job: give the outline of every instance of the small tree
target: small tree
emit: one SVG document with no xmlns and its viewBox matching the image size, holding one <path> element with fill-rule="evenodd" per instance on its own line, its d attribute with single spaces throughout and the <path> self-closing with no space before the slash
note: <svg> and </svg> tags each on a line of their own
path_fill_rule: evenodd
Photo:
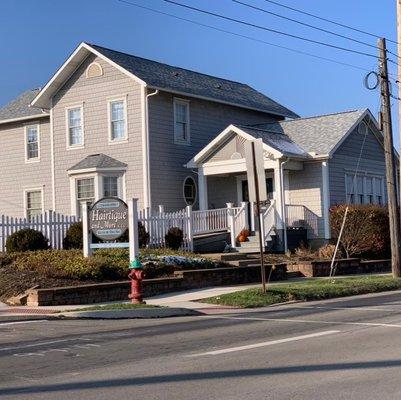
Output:
<svg viewBox="0 0 401 400">
<path fill-rule="evenodd" d="M 83 233 L 82 222 L 75 222 L 69 227 L 63 240 L 63 248 L 66 249 L 82 249 L 83 247 Z"/>
<path fill-rule="evenodd" d="M 366 254 L 369 255 L 381 256 L 388 255 L 390 249 L 389 222 L 387 209 L 385 207 L 376 205 L 349 205 L 349 208 L 341 239 L 340 244 L 345 253 L 348 258 L 354 256 Z M 334 237 L 338 237 L 340 232 L 345 212 L 347 205 L 334 206 L 330 211 L 330 221 L 332 233 Z"/>
</svg>

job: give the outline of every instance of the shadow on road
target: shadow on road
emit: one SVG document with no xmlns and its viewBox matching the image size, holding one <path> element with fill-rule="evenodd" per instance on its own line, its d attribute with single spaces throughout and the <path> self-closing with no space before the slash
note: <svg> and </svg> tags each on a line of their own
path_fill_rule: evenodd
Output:
<svg viewBox="0 0 401 400">
<path fill-rule="evenodd" d="M 231 378 L 253 377 L 266 375 L 267 376 L 282 374 L 291 374 L 330 371 L 360 370 L 384 368 L 397 368 L 401 367 L 401 360 L 388 360 L 386 361 L 356 362 L 350 363 L 340 363 L 290 366 L 253 369 L 201 372 L 152 376 L 102 380 L 76 382 L 59 384 L 39 385 L 16 388 L 11 388 L 0 390 L 0 396 L 10 395 L 50 393 L 70 391 L 125 387 L 139 385 L 147 385 L 168 383 Z"/>
</svg>

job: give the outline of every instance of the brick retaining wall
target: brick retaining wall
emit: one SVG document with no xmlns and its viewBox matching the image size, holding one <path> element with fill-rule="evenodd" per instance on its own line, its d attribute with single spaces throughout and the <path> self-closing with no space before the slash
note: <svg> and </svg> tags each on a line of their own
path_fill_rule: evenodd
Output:
<svg viewBox="0 0 401 400">
<path fill-rule="evenodd" d="M 152 279 L 144 279 L 144 298 L 149 297 L 154 295 L 197 288 L 212 286 L 222 286 L 227 285 L 260 282 L 260 266 L 245 266 L 243 267 L 229 267 L 184 271 L 176 271 L 173 277 Z M 111 301 L 127 300 L 130 289 L 130 281 L 119 282 L 115 282 L 56 288 L 40 289 L 36 289 L 29 291 L 27 302 L 27 306 L 40 306 L 84 304 L 99 303 Z M 272 273 L 271 280 L 286 279 L 286 264 L 279 264 Z M 267 271 L 272 266 L 266 266 Z"/>
</svg>

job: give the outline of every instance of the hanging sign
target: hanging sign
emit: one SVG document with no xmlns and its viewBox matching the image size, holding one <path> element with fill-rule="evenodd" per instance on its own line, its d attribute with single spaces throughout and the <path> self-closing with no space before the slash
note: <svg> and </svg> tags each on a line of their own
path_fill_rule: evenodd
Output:
<svg viewBox="0 0 401 400">
<path fill-rule="evenodd" d="M 125 233 L 128 228 L 129 221 L 128 216 L 128 206 L 124 201 L 118 198 L 103 198 L 93 204 L 89 212 L 89 227 L 93 234 L 98 238 L 105 241 L 112 241 L 118 239 Z"/>
<path fill-rule="evenodd" d="M 245 155 L 247 172 L 247 176 L 249 196 L 249 201 L 254 202 L 258 200 L 263 202 L 268 199 L 267 195 L 266 186 L 266 179 L 264 166 L 263 147 L 263 143 L 262 139 L 257 139 L 245 142 Z M 256 192 L 258 189 L 259 199 L 257 199 Z"/>
</svg>

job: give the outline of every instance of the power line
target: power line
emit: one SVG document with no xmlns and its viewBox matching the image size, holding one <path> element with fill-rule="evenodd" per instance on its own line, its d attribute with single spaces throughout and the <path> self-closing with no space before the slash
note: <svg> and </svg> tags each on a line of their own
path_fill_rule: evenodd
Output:
<svg viewBox="0 0 401 400">
<path fill-rule="evenodd" d="M 366 42 L 355 39 L 349 36 L 344 35 L 322 28 L 301 21 L 279 14 L 275 13 L 248 3 L 243 2 L 238 0 L 231 0 L 235 3 L 240 4 L 244 6 L 264 13 L 275 16 L 282 19 L 287 20 L 300 25 L 304 26 L 326 33 L 348 40 L 373 48 L 377 48 L 376 46 Z"/>
<path fill-rule="evenodd" d="M 349 67 L 367 72 L 371 71 L 370 69 L 336 60 L 311 53 L 299 50 L 289 47 L 276 44 L 269 42 L 253 37 L 241 34 L 231 31 L 223 29 L 207 24 L 206 24 L 173 14 L 162 11 L 138 4 L 125 0 L 116 0 L 122 3 L 132 6 L 150 11 L 155 13 L 173 18 L 203 27 L 209 28 L 214 30 L 220 32 L 239 37 L 256 42 L 267 45 L 286 50 L 299 54 L 304 55 L 325 61 Z"/>
<path fill-rule="evenodd" d="M 185 4 L 180 3 L 170 0 L 162 0 L 167 3 L 168 3 L 194 11 L 209 15 L 226 20 L 248 26 L 270 32 L 289 37 L 308 42 L 344 51 L 351 53 L 362 55 L 374 58 L 376 59 L 378 56 L 367 53 L 343 47 L 331 44 L 325 42 L 319 41 L 288 33 L 272 29 L 262 26 L 244 21 L 205 10 Z"/>
<path fill-rule="evenodd" d="M 369 32 L 344 24 L 335 21 L 301 10 L 278 2 L 273 0 L 263 0 L 265 1 L 280 7 L 288 9 L 299 13 L 305 15 L 324 21 L 332 24 L 364 34 L 379 39 L 383 37 L 384 36 L 379 35 Z M 398 45 L 398 42 L 390 39 L 386 38 L 386 40 L 393 43 Z"/>
</svg>

